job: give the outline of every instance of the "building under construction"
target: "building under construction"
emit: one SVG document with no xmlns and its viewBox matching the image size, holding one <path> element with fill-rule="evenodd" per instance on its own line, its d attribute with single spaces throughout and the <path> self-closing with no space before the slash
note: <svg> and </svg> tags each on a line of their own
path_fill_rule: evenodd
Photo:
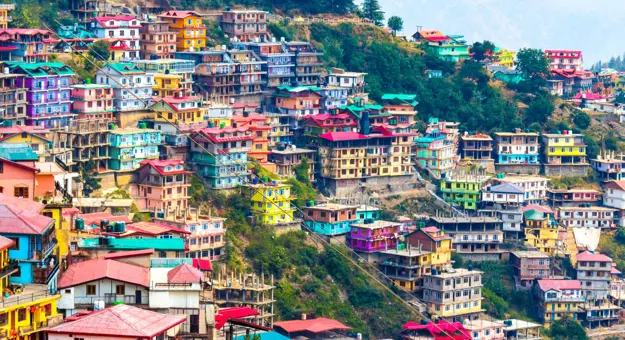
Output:
<svg viewBox="0 0 625 340">
<path fill-rule="evenodd" d="M 232 307 L 249 307 L 261 313 L 254 319 L 254 323 L 272 328 L 274 319 L 274 280 L 272 275 L 269 283 L 265 282 L 264 275 L 258 276 L 254 274 L 244 274 L 235 272 L 223 276 L 220 274 L 213 280 L 213 287 L 215 299 L 215 303 L 219 308 Z"/>
</svg>

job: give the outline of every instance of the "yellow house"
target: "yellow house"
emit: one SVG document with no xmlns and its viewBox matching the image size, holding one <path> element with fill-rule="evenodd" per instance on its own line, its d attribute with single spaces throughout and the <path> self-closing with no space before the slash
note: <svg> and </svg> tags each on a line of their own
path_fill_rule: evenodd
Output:
<svg viewBox="0 0 625 340">
<path fill-rule="evenodd" d="M 168 23 L 171 30 L 176 33 L 177 37 L 176 43 L 178 51 L 187 51 L 191 50 L 196 51 L 206 47 L 206 27 L 203 23 L 202 18 L 199 14 L 193 11 L 183 11 L 170 10 L 159 15 L 159 17 Z"/>
<path fill-rule="evenodd" d="M 538 315 L 544 323 L 544 327 L 549 328 L 553 322 L 567 316 L 573 320 L 577 320 L 577 316 L 580 311 L 580 307 L 584 303 L 585 299 L 582 292 L 582 287 L 579 280 L 563 279 L 548 279 L 546 280 L 537 280 L 533 288 L 535 298 L 535 304 L 538 310 Z"/>
<path fill-rule="evenodd" d="M 178 74 L 173 74 L 155 73 L 154 78 L 153 95 L 157 97 L 162 97 L 183 96 L 189 92 L 189 90 L 183 86 L 182 82 L 183 76 Z"/>
<path fill-rule="evenodd" d="M 509 69 L 513 69 L 515 64 L 515 60 L 516 52 L 514 51 L 503 48 L 496 50 L 495 53 L 496 63 L 501 66 L 505 66 Z"/>
<path fill-rule="evenodd" d="M 0 143 L 13 144 L 25 144 L 32 148 L 32 149 L 39 157 L 39 162 L 45 162 L 46 155 L 49 155 L 49 151 L 52 147 L 52 141 L 46 137 L 48 137 L 49 131 L 43 127 L 35 126 L 24 126 L 17 125 L 9 127 L 0 127 Z"/>
<path fill-rule="evenodd" d="M 69 204 L 46 204 L 41 213 L 43 215 L 54 219 L 55 223 L 55 230 L 57 242 L 57 246 L 55 250 L 58 255 L 60 260 L 62 260 L 68 255 L 69 251 L 69 246 L 68 235 L 70 228 L 70 221 L 63 218 L 62 213 L 62 208 L 69 208 L 73 207 Z"/>
<path fill-rule="evenodd" d="M 63 316 L 57 312 L 57 301 L 61 295 L 55 295 L 48 292 L 47 287 L 39 285 L 27 285 L 20 289 L 13 290 L 8 297 L 4 296 L 0 311 L 0 337 L 21 340 L 34 339 L 38 339 L 38 333 L 48 328 L 58 325 L 63 321 Z"/>
<path fill-rule="evenodd" d="M 7 29 L 8 27 L 8 23 L 12 21 L 12 17 L 10 16 L 9 15 L 9 11 L 14 10 L 15 8 L 15 4 L 0 4 L 0 29 Z"/>
<path fill-rule="evenodd" d="M 9 276 L 18 270 L 18 267 L 16 263 L 10 263 L 9 258 L 8 251 L 16 242 L 12 240 L 3 236 L 0 236 L 0 291 L 4 292 L 5 288 L 7 288 L 9 284 Z"/>
<path fill-rule="evenodd" d="M 526 209 L 524 212 L 525 234 L 525 240 L 529 247 L 533 247 L 550 256 L 555 256 L 560 249 L 559 245 L 559 228 L 556 221 L 553 218 L 553 212 L 548 208 L 530 205 Z"/>
<path fill-rule="evenodd" d="M 294 223 L 294 219 L 293 214 L 295 210 L 291 205 L 291 201 L 295 198 L 290 195 L 291 186 L 273 181 L 272 183 L 258 184 L 251 184 L 247 185 L 250 189 L 250 209 L 252 214 L 256 219 L 256 223 L 267 225 L 282 225 Z"/>
<path fill-rule="evenodd" d="M 572 164 L 586 164 L 586 147 L 583 134 L 574 134 L 566 130 L 559 134 L 543 134 L 543 145 L 546 162 L 549 165 Z"/>
<path fill-rule="evenodd" d="M 204 120 L 204 108 L 203 110 L 200 97 L 194 96 L 190 96 L 188 97 L 170 97 L 154 98 L 151 107 L 155 112 L 154 118 L 156 122 L 182 123 L 187 124 L 202 123 Z"/>
</svg>

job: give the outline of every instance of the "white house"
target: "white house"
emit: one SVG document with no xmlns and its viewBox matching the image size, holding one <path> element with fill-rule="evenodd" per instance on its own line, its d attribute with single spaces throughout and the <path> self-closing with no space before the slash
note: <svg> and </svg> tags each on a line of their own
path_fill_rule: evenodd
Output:
<svg viewBox="0 0 625 340">
<path fill-rule="evenodd" d="M 92 21 L 92 30 L 97 37 L 103 39 L 111 43 L 110 51 L 111 55 L 110 59 L 116 61 L 120 61 L 136 59 L 140 58 L 140 36 L 139 31 L 141 24 L 136 17 L 129 15 L 120 15 L 116 16 L 105 16 L 95 17 Z"/>
<path fill-rule="evenodd" d="M 152 73 L 147 73 L 131 63 L 109 63 L 96 72 L 97 84 L 104 84 L 114 86 L 114 109 L 119 112 L 129 111 L 144 110 L 151 104 L 154 81 L 154 77 Z"/>
<path fill-rule="evenodd" d="M 556 217 L 564 226 L 569 227 L 603 228 L 609 228 L 613 227 L 613 223 L 615 210 L 610 208 L 594 206 L 590 206 L 590 204 L 586 204 L 582 207 L 559 207 L 556 212 Z"/>
<path fill-rule="evenodd" d="M 615 220 L 620 227 L 625 227 L 625 180 L 618 180 L 606 183 L 604 186 L 605 191 L 603 201 L 604 206 L 616 209 L 615 210 Z"/>
<path fill-rule="evenodd" d="M 502 226 L 506 239 L 510 238 L 515 239 L 521 237 L 523 221 L 523 213 L 521 207 L 525 202 L 525 190 L 519 186 L 514 184 L 505 183 L 503 184 L 489 186 L 482 190 L 482 197 L 483 207 L 480 211 L 480 215 L 495 217 L 499 219 L 503 222 Z"/>
<path fill-rule="evenodd" d="M 94 307 L 97 301 L 103 301 L 106 306 L 118 302 L 134 305 L 148 305 L 149 269 L 134 265 L 105 258 L 98 258 L 92 260 L 71 264 L 63 274 L 58 283 L 58 287 L 61 297 L 58 302 L 58 308 L 68 316 L 75 314 L 79 310 L 83 310 L 90 307 Z"/>
<path fill-rule="evenodd" d="M 348 91 L 346 88 L 337 87 L 329 86 L 324 86 L 320 92 L 324 98 L 321 101 L 322 106 L 327 110 L 342 107 L 347 105 Z"/>
<path fill-rule="evenodd" d="M 482 201 L 486 203 L 490 203 L 506 205 L 520 205 L 524 204 L 525 200 L 525 193 L 522 187 L 514 184 L 505 183 L 499 185 L 489 186 L 482 190 Z"/>
<path fill-rule="evenodd" d="M 506 183 L 515 185 L 520 187 L 524 189 L 525 195 L 525 201 L 530 204 L 539 204 L 547 198 L 547 185 L 548 179 L 544 177 L 538 176 L 522 175 L 520 176 L 506 176 L 503 178 L 494 179 L 498 182 L 502 184 Z"/>
<path fill-rule="evenodd" d="M 365 77 L 368 73 L 352 72 L 346 72 L 345 70 L 338 68 L 332 68 L 326 79 L 327 85 L 333 87 L 339 87 L 348 89 L 350 95 L 363 92 L 365 84 Z"/>
</svg>

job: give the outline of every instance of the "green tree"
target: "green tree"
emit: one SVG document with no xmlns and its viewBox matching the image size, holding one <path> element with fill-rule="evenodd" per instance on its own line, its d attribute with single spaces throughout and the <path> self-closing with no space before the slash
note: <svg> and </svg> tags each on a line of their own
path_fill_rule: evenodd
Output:
<svg viewBox="0 0 625 340">
<path fill-rule="evenodd" d="M 375 25 L 381 26 L 384 19 L 384 13 L 381 9 L 381 5 L 380 5 L 378 0 L 364 0 L 362 7 L 363 15 L 368 19 L 372 21 Z"/>
<path fill-rule="evenodd" d="M 82 193 L 84 197 L 89 197 L 95 191 L 100 189 L 101 187 L 100 183 L 102 179 L 95 176 L 95 168 L 96 166 L 94 161 L 88 161 L 81 169 L 81 174 L 80 176 L 83 187 L 82 188 Z"/>
<path fill-rule="evenodd" d="M 550 337 L 556 340 L 587 340 L 588 338 L 586 332 L 579 322 L 572 320 L 569 317 L 565 317 L 552 323 L 550 328 L 548 332 Z"/>
<path fill-rule="evenodd" d="M 528 125 L 534 123 L 544 124 L 549 118 L 552 114 L 555 108 L 548 94 L 540 94 L 535 97 L 531 102 L 526 110 L 525 115 L 525 120 Z"/>
<path fill-rule="evenodd" d="M 493 53 L 495 49 L 495 45 L 491 42 L 487 40 L 483 42 L 476 42 L 471 46 L 472 59 L 477 61 L 481 61 L 485 59 L 486 59 L 487 55 Z"/>
<path fill-rule="evenodd" d="M 296 165 L 293 169 L 295 173 L 297 181 L 307 184 L 309 184 L 310 183 L 309 178 L 309 163 L 308 158 L 303 158 L 300 164 Z"/>
<path fill-rule="evenodd" d="M 584 112 L 580 110 L 574 110 L 572 117 L 573 121 L 573 122 L 578 128 L 583 130 L 589 127 L 591 123 L 591 119 L 589 115 Z"/>
<path fill-rule="evenodd" d="M 401 17 L 397 16 L 391 16 L 388 20 L 387 25 L 392 31 L 393 35 L 395 35 L 399 30 L 400 32 L 403 28 L 403 20 Z"/>
<path fill-rule="evenodd" d="M 542 87 L 546 86 L 546 77 L 549 72 L 549 63 L 543 51 L 539 49 L 523 48 L 517 53 L 517 69 L 523 73 L 525 79 L 520 86 L 520 89 L 523 89 L 527 92 L 534 92 Z"/>
<path fill-rule="evenodd" d="M 102 40 L 100 40 L 95 42 L 90 46 L 89 55 L 91 56 L 95 59 L 100 61 L 104 61 L 109 60 L 110 56 L 110 53 L 109 49 L 110 47 L 110 43 Z"/>
</svg>

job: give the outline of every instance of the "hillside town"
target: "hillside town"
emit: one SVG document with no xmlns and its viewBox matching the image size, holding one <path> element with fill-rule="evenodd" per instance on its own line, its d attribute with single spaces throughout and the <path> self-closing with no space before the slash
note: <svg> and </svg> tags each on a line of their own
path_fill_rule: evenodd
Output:
<svg viewBox="0 0 625 340">
<path fill-rule="evenodd" d="M 240 339 L 363 339 L 363 335 L 339 320 L 305 310 L 296 318 L 285 319 L 276 311 L 278 278 L 264 271 L 239 271 L 224 264 L 230 250 L 227 217 L 222 210 L 193 198 L 194 184 L 223 195 L 241 194 L 248 209 L 242 212 L 251 226 L 271 227 L 277 235 L 303 230 L 301 242 L 340 247 L 355 262 L 374 269 L 390 291 L 397 292 L 417 315 L 396 332 L 396 338 L 445 340 L 540 339 L 558 320 L 576 320 L 586 331 L 619 332 L 625 319 L 625 279 L 616 260 L 598 250 L 602 237 L 617 235 L 625 226 L 625 155 L 604 148 L 589 158 L 586 134 L 568 128 L 549 133 L 528 128 L 509 131 L 466 131 L 459 122 L 419 115 L 419 93 L 385 93 L 376 101 L 367 92 L 367 71 L 324 66 L 323 55 L 313 43 L 273 35 L 267 27 L 274 15 L 262 10 L 228 8 L 217 13 L 165 8 L 147 1 L 141 15 L 131 15 L 87 1 L 72 1 L 76 26 L 28 28 L 9 28 L 15 4 L 0 4 L 0 289 L 0 338 L 11 339 Z M 543 50 L 549 68 L 547 90 L 572 108 L 622 124 L 625 117 L 618 95 L 625 89 L 625 73 L 608 68 L 597 72 L 584 69 L 582 50 Z M 526 293 L 537 318 L 498 318 L 485 307 L 483 262 L 504 262 L 513 272 L 514 290 Z M 393 36 L 447 62 L 462 64 L 476 55 L 463 36 L 420 29 L 410 37 Z M 493 81 L 516 85 L 528 79 L 517 67 L 516 52 L 497 45 L 481 61 Z M 420 192 L 437 204 L 435 213 L 390 214 L 381 200 Z M 315 197 L 299 204 L 291 178 L 315 188 Z M 212 46 L 206 37 L 216 24 L 228 38 L 229 44 Z M 85 79 L 67 60 L 81 55 L 94 75 Z M 591 173 L 596 182 L 582 185 L 562 178 L 587 178 Z M 426 78 L 442 77 L 442 70 L 428 69 Z"/>
</svg>

